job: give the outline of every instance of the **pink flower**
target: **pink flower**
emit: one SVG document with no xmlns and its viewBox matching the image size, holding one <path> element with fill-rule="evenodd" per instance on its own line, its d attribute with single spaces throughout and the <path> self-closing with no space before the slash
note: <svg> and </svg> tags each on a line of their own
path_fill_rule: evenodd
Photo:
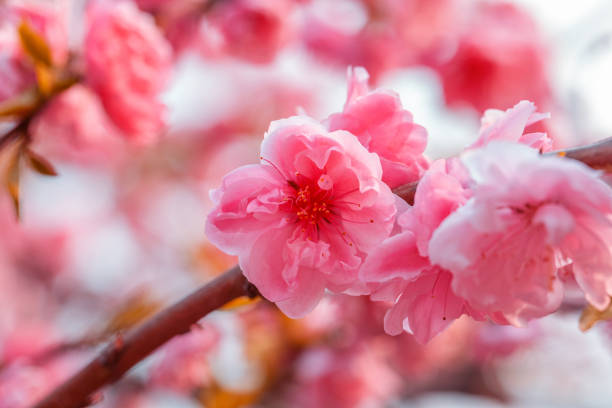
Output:
<svg viewBox="0 0 612 408">
<path fill-rule="evenodd" d="M 483 146 L 494 140 L 510 141 L 522 143 L 542 152 L 551 151 L 553 140 L 545 133 L 541 132 L 525 133 L 525 129 L 532 125 L 550 117 L 550 114 L 537 113 L 535 105 L 528 101 L 521 101 L 512 108 L 505 111 L 490 109 L 485 112 L 481 120 L 481 127 L 477 141 L 470 146 L 470 148 L 475 148 Z"/>
<path fill-rule="evenodd" d="M 540 34 L 532 18 L 523 10 L 508 2 L 474 2 L 463 32 L 459 36 L 455 54 L 448 61 L 436 67 L 441 77 L 446 102 L 452 106 L 468 105 L 482 113 L 489 108 L 507 109 L 518 100 L 526 99 L 531 100 L 542 106 L 550 101 L 551 95 L 547 72 L 547 53 Z"/>
<path fill-rule="evenodd" d="M 221 2 L 211 10 L 208 20 L 211 26 L 215 28 L 218 33 L 216 40 L 220 42 L 219 46 L 225 53 L 256 63 L 269 63 L 275 58 L 277 53 L 291 39 L 290 15 L 293 9 L 293 0 L 234 0 L 230 2 Z"/>
<path fill-rule="evenodd" d="M 452 277 L 451 272 L 430 263 L 428 256 L 428 245 L 433 232 L 446 217 L 467 201 L 470 192 L 461 184 L 464 177 L 462 166 L 454 160 L 439 160 L 434 162 L 418 185 L 414 206 L 398 217 L 402 232 L 386 240 L 374 251 L 370 254 L 360 271 L 360 279 L 372 286 L 372 300 L 392 302 L 393 306 L 385 314 L 385 331 L 395 336 L 405 330 L 413 333 L 419 342 L 425 343 L 462 315 L 467 314 L 477 319 L 485 318 L 482 314 L 474 309 L 462 298 L 456 295 L 451 287 Z"/>
<path fill-rule="evenodd" d="M 46 157 L 75 161 L 86 164 L 97 163 L 107 163 L 121 151 L 122 141 L 120 134 L 108 117 L 97 95 L 90 89 L 82 85 L 75 85 L 52 99 L 40 114 L 36 116 L 30 130 L 34 144 L 32 149 Z"/>
<path fill-rule="evenodd" d="M 492 142 L 486 147 L 466 153 L 462 159 L 472 178 L 472 198 L 463 206 L 447 217 L 433 235 L 428 249 L 431 262 L 449 270 L 453 275 L 453 290 L 479 310 L 488 312 L 499 311 L 513 325 L 523 325 L 529 319 L 546 315 L 557 309 L 563 297 L 563 285 L 557 270 L 572 262 L 574 277 L 590 303 L 598 309 L 607 308 L 612 292 L 612 258 L 609 247 L 612 242 L 610 218 L 612 214 L 612 191 L 599 177 L 598 173 L 578 162 L 556 157 L 542 157 L 534 150 L 522 145 L 503 142 Z"/>
<path fill-rule="evenodd" d="M 305 408 L 331 407 L 346 408 L 363 408 L 385 406 L 387 402 L 395 396 L 400 387 L 401 382 L 399 377 L 386 362 L 384 350 L 373 345 L 366 347 L 356 347 L 343 350 L 320 348 L 313 348 L 302 354 L 296 365 L 296 381 L 295 388 L 290 395 L 291 400 L 286 406 L 297 406 Z"/>
<path fill-rule="evenodd" d="M 13 0 L 0 7 L 0 101 L 13 97 L 31 86 L 35 86 L 35 78 L 33 65 L 24 52 L 19 41 L 18 30 L 19 25 L 24 21 L 45 40 L 50 47 L 54 64 L 61 65 L 65 63 L 68 53 L 68 40 L 66 15 L 67 8 L 64 1 L 53 3 L 41 1 L 19 1 Z"/>
<path fill-rule="evenodd" d="M 348 291 L 363 291 L 363 287 L 356 285 L 357 272 L 367 253 L 387 237 L 393 225 L 395 213 L 394 197 L 387 185 L 381 181 L 382 169 L 377 155 L 368 152 L 353 135 L 344 131 L 329 132 L 319 123 L 307 117 L 298 117 L 272 122 L 261 146 L 262 164 L 241 167 L 228 174 L 224 179 L 221 187 L 210 194 L 216 206 L 208 218 L 206 229 L 208 238 L 223 251 L 239 256 L 240 265 L 245 275 L 265 297 L 274 302 L 290 317 L 301 317 L 314 308 L 322 296 L 325 288 L 337 292 Z"/>
<path fill-rule="evenodd" d="M 180 392 L 188 393 L 199 387 L 210 384 L 212 378 L 206 357 L 215 347 L 220 339 L 220 333 L 213 325 L 204 323 L 204 327 L 196 329 L 182 336 L 174 338 L 164 346 L 161 358 L 151 370 L 151 382 L 157 386 L 170 388 Z"/>
<path fill-rule="evenodd" d="M 538 321 L 533 321 L 526 327 L 522 328 L 518 328 L 511 326 L 502 326 L 490 324 L 483 325 L 480 329 L 476 337 L 474 347 L 475 354 L 478 359 L 484 361 L 492 358 L 508 356 L 517 351 L 532 344 L 542 335 L 541 328 L 537 325 Z"/>
<path fill-rule="evenodd" d="M 15 364 L 5 368 L 0 373 L 0 408 L 24 408 L 32 405 L 38 401 L 52 387 L 51 374 L 42 368 L 21 364 Z"/>
<path fill-rule="evenodd" d="M 0 408 L 23 408 L 32 406 L 53 389 L 63 382 L 77 368 L 77 364 L 82 365 L 83 361 L 77 357 L 71 356 L 36 366 L 30 365 L 24 361 L 4 366 L 0 372 Z"/>
<path fill-rule="evenodd" d="M 457 13 L 454 6 L 456 2 L 452 0 L 321 0 L 313 2 L 305 11 L 305 16 L 302 26 L 302 35 L 306 47 L 317 56 L 342 66 L 353 65 L 365 66 L 375 80 L 390 69 L 434 60 L 445 48 L 449 38 L 453 37 L 457 28 Z"/>
<path fill-rule="evenodd" d="M 349 68 L 348 75 L 349 86 L 347 99 L 343 112 L 331 115 L 327 122 L 331 131 L 341 129 L 353 133 L 368 150 L 379 155 L 383 170 L 383 181 L 393 188 L 403 184 L 418 180 L 428 165 L 428 161 L 423 155 L 427 142 L 427 132 L 423 127 L 413 122 L 412 114 L 408 111 L 403 109 L 399 96 L 395 92 L 386 90 L 368 91 L 368 73 L 361 67 Z"/>
<path fill-rule="evenodd" d="M 107 112 L 118 128 L 122 130 L 127 138 L 138 143 L 146 143 L 156 140 L 164 128 L 164 107 L 157 97 L 163 89 L 169 72 L 171 61 L 171 49 L 156 27 L 152 18 L 139 10 L 133 3 L 125 1 L 116 2 L 106 1 L 96 1 L 88 8 L 87 19 L 89 25 L 84 44 L 87 82 L 99 95 Z"/>
</svg>

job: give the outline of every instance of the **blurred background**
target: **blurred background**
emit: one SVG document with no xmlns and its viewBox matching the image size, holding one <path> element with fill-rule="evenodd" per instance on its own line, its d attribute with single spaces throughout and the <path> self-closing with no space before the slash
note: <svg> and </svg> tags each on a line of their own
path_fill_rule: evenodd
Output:
<svg viewBox="0 0 612 408">
<path fill-rule="evenodd" d="M 82 365 L 107 341 L 237 263 L 208 243 L 204 234 L 205 217 L 212 205 L 208 193 L 230 169 L 258 161 L 260 143 L 270 121 L 305 112 L 321 121 L 344 106 L 347 66 L 363 66 L 370 72 L 370 86 L 396 90 L 405 106 L 429 132 L 428 157 L 453 156 L 477 137 L 481 116 L 487 108 L 508 109 L 524 98 L 535 102 L 541 112 L 552 113 L 544 127 L 558 148 L 593 142 L 612 134 L 612 3 L 608 0 L 557 1 L 401 0 L 135 0 L 131 6 L 159 31 L 171 49 L 171 71 L 159 98 L 166 104 L 163 133 L 154 144 L 110 146 L 91 131 L 105 128 L 95 122 L 95 112 L 86 113 L 87 126 L 72 123 L 36 126 L 33 148 L 53 163 L 60 176 L 50 178 L 30 171 L 20 174 L 20 219 L 17 223 L 8 193 L 0 195 L 0 408 L 26 407 Z M 105 392 L 97 406 L 138 408 L 241 407 L 608 407 L 612 405 L 612 326 L 602 323 L 584 334 L 577 329 L 580 305 L 571 302 L 558 313 L 520 330 L 461 319 L 427 345 L 421 345 L 408 333 L 391 338 L 381 329 L 384 309 L 365 298 L 329 295 L 305 320 L 289 320 L 267 301 L 237 302 L 205 318 L 199 328 L 170 342 Z M 87 2 L 46 0 L 41 7 L 64 12 L 69 47 L 79 49 Z M 7 58 L 4 39 L 16 28 L 6 9 L 0 13 L 0 74 Z M 78 98 L 59 117 L 78 116 Z M 62 137 L 65 128 L 85 134 L 82 139 Z M 5 2 L 2 9 L 25 2 Z"/>
</svg>

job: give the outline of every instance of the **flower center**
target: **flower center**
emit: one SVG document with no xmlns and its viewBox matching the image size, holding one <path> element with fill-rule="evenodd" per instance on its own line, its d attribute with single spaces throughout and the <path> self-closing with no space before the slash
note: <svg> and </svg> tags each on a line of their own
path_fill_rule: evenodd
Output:
<svg viewBox="0 0 612 408">
<path fill-rule="evenodd" d="M 329 216 L 331 213 L 329 204 L 327 201 L 326 193 L 318 189 L 314 189 L 309 185 L 299 187 L 295 196 L 292 200 L 292 206 L 297 216 L 298 220 L 306 222 L 313 225 L 317 225 L 320 220 L 323 219 L 329 222 L 325 217 Z"/>
</svg>

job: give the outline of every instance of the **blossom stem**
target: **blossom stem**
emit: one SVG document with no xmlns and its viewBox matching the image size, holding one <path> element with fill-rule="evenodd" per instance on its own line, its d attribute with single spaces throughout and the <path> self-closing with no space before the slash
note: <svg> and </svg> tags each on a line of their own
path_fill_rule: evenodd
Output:
<svg viewBox="0 0 612 408">
<path fill-rule="evenodd" d="M 173 337 L 188 332 L 198 320 L 232 300 L 242 296 L 257 297 L 257 289 L 246 280 L 239 267 L 235 266 L 214 280 L 200 288 L 177 303 L 162 311 L 142 325 L 127 333 L 125 337 L 118 337 L 103 349 L 91 362 L 38 403 L 32 408 L 77 408 L 89 405 L 93 394 L 104 386 L 117 381 L 131 368 Z M 585 146 L 546 153 L 550 156 L 563 156 L 578 160 L 595 169 L 612 170 L 612 137 L 599 142 Z M 411 204 L 414 200 L 414 195 L 418 182 L 414 182 L 396 188 L 393 192 Z"/>
</svg>

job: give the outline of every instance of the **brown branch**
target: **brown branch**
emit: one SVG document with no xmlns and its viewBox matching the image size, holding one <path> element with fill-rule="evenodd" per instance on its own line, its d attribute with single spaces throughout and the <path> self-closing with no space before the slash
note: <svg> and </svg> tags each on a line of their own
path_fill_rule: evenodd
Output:
<svg viewBox="0 0 612 408">
<path fill-rule="evenodd" d="M 91 401 L 91 395 L 104 386 L 116 381 L 127 371 L 173 337 L 189 331 L 192 325 L 209 313 L 219 308 L 226 303 L 241 296 L 257 296 L 257 290 L 249 283 L 236 266 L 211 282 L 172 306 L 159 313 L 143 325 L 134 329 L 123 338 L 118 338 L 104 349 L 94 360 L 32 408 L 78 408 L 88 405 Z M 578 160 L 596 169 L 612 169 L 612 137 L 591 145 L 565 150 L 546 153 L 546 155 L 558 155 Z M 394 192 L 412 205 L 418 182 L 397 187 Z"/>
<path fill-rule="evenodd" d="M 547 153 L 544 155 L 557 155 L 562 156 L 583 162 L 585 164 L 595 169 L 607 171 L 612 171 L 612 137 L 589 145 L 576 147 Z"/>
<path fill-rule="evenodd" d="M 565 149 L 544 153 L 545 156 L 559 156 L 569 158 L 580 161 L 594 169 L 612 172 L 612 137 L 595 143 L 588 145 Z M 393 189 L 393 192 L 411 205 L 414 203 L 414 198 L 418 184 L 418 182 L 412 182 Z"/>
<path fill-rule="evenodd" d="M 254 297 L 257 293 L 256 289 L 246 281 L 240 269 L 236 266 L 172 306 L 164 310 L 145 323 L 106 346 L 99 355 L 86 366 L 34 406 L 34 408 L 79 408 L 88 405 L 91 401 L 90 396 L 102 387 L 116 381 L 127 371 L 173 337 L 188 332 L 198 320 L 232 300 L 242 296 Z"/>
</svg>

